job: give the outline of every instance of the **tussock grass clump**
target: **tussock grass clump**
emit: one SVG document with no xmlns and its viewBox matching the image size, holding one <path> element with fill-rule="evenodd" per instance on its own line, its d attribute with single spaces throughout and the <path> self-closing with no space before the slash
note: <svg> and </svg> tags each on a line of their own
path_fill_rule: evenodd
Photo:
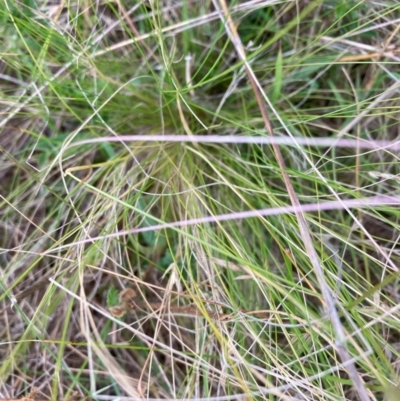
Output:
<svg viewBox="0 0 400 401">
<path fill-rule="evenodd" d="M 364 400 L 400 400 L 399 389 L 399 197 L 399 108 L 400 6 L 397 2 L 313 1 L 90 1 L 6 0 L 0 4 L 0 211 L 1 285 L 0 361 L 0 399 L 18 399 L 35 390 L 35 399 L 85 397 L 101 400 L 168 399 Z"/>
</svg>

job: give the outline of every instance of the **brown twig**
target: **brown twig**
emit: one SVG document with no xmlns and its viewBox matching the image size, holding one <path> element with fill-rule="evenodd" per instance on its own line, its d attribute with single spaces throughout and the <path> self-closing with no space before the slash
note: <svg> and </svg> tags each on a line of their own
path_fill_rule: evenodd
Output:
<svg viewBox="0 0 400 401">
<path fill-rule="evenodd" d="M 160 311 L 164 310 L 172 313 L 179 314 L 183 314 L 192 316 L 196 316 L 200 315 L 200 311 L 197 307 L 193 305 L 183 306 L 169 306 L 164 303 L 160 302 L 156 302 L 138 301 L 136 292 L 132 288 L 128 288 L 119 293 L 120 304 L 116 306 L 110 308 L 111 314 L 116 317 L 120 317 L 124 316 L 127 312 L 149 310 L 156 311 Z M 215 318 L 214 314 L 212 314 L 211 318 Z M 221 314 L 220 317 L 221 320 Z"/>
<path fill-rule="evenodd" d="M 110 308 L 111 314 L 115 317 L 123 317 L 127 312 L 149 310 L 154 312 L 161 311 L 166 311 L 175 314 L 179 314 L 193 316 L 199 316 L 203 313 L 197 306 L 192 304 L 187 306 L 171 306 L 161 302 L 156 302 L 138 301 L 136 292 L 132 288 L 127 288 L 119 293 L 120 304 Z M 271 317 L 271 311 L 252 311 L 240 310 L 241 313 L 253 316 L 262 319 L 267 319 Z M 232 320 L 233 314 L 220 313 L 216 312 L 212 312 L 209 315 L 213 320 L 222 321 Z M 215 302 L 207 301 L 209 303 L 222 306 Z"/>
</svg>

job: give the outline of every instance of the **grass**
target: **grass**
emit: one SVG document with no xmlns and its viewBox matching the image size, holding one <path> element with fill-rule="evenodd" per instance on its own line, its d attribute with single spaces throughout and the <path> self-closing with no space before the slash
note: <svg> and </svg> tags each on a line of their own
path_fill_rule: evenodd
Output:
<svg viewBox="0 0 400 401">
<path fill-rule="evenodd" d="M 0 361 L 0 399 L 16 399 L 28 394 L 37 399 L 70 399 L 72 392 L 98 400 L 133 399 L 398 400 L 399 396 L 399 207 L 383 197 L 398 194 L 400 166 L 397 148 L 367 149 L 365 144 L 396 141 L 399 134 L 399 36 L 400 6 L 397 1 L 228 1 L 182 1 L 84 1 L 6 0 L 0 4 L 0 212 L 1 285 Z M 120 291 L 132 287 L 142 308 L 114 317 L 111 312 L 120 302 Z M 229 138 L 229 142 L 182 142 L 144 139 L 157 135 L 174 135 L 183 138 L 203 135 Z M 342 206 L 306 213 L 300 208 L 294 213 L 281 209 L 294 204 L 314 204 L 341 199 Z M 287 138 L 286 145 L 238 142 L 241 137 L 270 139 L 269 120 L 276 139 Z M 293 138 L 332 139 L 331 146 L 307 145 L 293 146 Z M 279 214 L 267 215 L 256 211 L 279 207 Z M 260 99 L 268 111 L 268 120 L 261 114 Z M 252 218 L 239 215 L 244 211 L 255 211 Z M 212 216 L 213 222 L 194 220 Z M 342 140 L 355 140 L 345 148 Z M 233 218 L 218 218 L 231 213 Z"/>
</svg>

